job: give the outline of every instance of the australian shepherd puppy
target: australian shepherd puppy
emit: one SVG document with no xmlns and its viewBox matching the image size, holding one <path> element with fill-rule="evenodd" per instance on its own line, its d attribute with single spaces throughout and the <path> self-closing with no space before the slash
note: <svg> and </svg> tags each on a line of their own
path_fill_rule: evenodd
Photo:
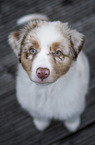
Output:
<svg viewBox="0 0 95 145">
<path fill-rule="evenodd" d="M 89 79 L 89 66 L 87 58 L 82 50 L 85 40 L 85 36 L 77 31 L 69 28 L 68 23 L 63 23 L 59 21 L 50 21 L 46 16 L 38 14 L 29 15 L 25 16 L 18 20 L 18 24 L 22 24 L 27 23 L 24 28 L 19 31 L 12 32 L 9 36 L 9 43 L 19 60 L 17 78 L 16 85 L 17 97 L 18 101 L 25 110 L 33 117 L 33 121 L 37 129 L 42 131 L 49 126 L 51 119 L 55 119 L 57 120 L 64 121 L 64 124 L 68 130 L 72 131 L 76 131 L 80 124 L 80 116 L 83 111 L 85 107 L 85 97 L 87 93 L 88 89 Z"/>
</svg>

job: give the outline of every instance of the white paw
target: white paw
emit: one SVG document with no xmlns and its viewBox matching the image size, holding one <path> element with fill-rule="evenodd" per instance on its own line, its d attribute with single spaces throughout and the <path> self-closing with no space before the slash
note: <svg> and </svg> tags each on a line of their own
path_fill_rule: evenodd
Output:
<svg viewBox="0 0 95 145">
<path fill-rule="evenodd" d="M 50 121 L 46 120 L 42 120 L 34 119 L 33 122 L 36 127 L 39 131 L 42 131 L 48 127 L 50 123 Z"/>
<path fill-rule="evenodd" d="M 76 118 L 75 120 L 71 120 L 65 121 L 65 123 L 64 124 L 69 131 L 74 132 L 77 130 L 80 124 L 80 117 Z"/>
</svg>

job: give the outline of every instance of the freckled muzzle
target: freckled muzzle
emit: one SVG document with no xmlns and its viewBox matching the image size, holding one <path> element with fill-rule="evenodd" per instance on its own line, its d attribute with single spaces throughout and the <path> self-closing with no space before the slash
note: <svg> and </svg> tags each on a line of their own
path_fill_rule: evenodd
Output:
<svg viewBox="0 0 95 145">
<path fill-rule="evenodd" d="M 50 74 L 50 70 L 47 68 L 39 68 L 41 67 L 37 68 L 36 73 L 37 77 L 42 80 L 48 78 L 48 77 Z"/>
</svg>

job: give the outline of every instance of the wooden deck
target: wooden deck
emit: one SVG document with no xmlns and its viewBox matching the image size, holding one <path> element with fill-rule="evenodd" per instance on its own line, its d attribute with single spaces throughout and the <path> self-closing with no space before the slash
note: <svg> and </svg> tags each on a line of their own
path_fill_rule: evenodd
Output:
<svg viewBox="0 0 95 145">
<path fill-rule="evenodd" d="M 0 14 L 0 18 L 2 19 L 0 27 L 0 65 L 0 145 L 95 145 L 95 0 L 54 0 L 56 1 L 50 0 L 19 0 L 15 1 L 9 0 L 0 1 L 2 9 L 2 13 Z M 90 79 L 89 92 L 87 96 L 87 102 L 86 109 L 82 115 L 82 122 L 80 127 L 77 132 L 72 134 L 66 130 L 62 122 L 54 121 L 53 120 L 51 124 L 48 129 L 42 132 L 37 131 L 34 126 L 32 122 L 32 118 L 20 107 L 16 99 L 15 84 L 16 68 L 18 60 L 16 58 L 8 44 L 8 36 L 10 32 L 17 29 L 18 31 L 18 27 L 16 24 L 17 19 L 22 16 L 28 14 L 37 12 L 43 13 L 49 16 L 53 20 L 60 20 L 64 22 L 69 22 L 70 25 L 86 35 L 87 39 L 86 44 L 84 50 L 87 55 L 89 59 L 91 75 Z"/>
</svg>

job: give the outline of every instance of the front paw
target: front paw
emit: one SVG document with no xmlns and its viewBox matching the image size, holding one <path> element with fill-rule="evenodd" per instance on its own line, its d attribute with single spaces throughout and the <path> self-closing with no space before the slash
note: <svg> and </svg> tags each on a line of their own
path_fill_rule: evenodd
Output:
<svg viewBox="0 0 95 145">
<path fill-rule="evenodd" d="M 75 117 L 77 118 L 71 118 L 73 119 L 66 120 L 64 124 L 69 131 L 74 132 L 77 130 L 80 124 L 80 117 Z"/>
<path fill-rule="evenodd" d="M 50 122 L 49 120 L 38 119 L 34 119 L 33 122 L 36 127 L 39 131 L 43 131 L 44 130 L 49 126 Z"/>
</svg>

